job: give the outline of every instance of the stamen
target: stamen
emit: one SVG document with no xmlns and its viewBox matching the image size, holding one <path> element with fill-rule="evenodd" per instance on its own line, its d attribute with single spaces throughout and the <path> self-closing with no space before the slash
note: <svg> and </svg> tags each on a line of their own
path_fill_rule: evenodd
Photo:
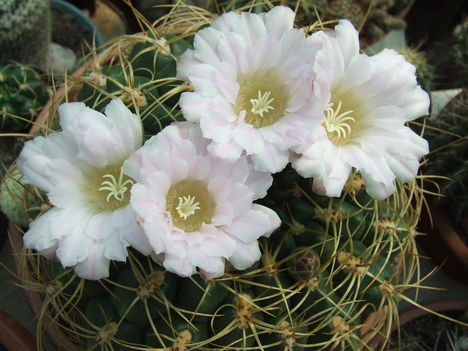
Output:
<svg viewBox="0 0 468 351">
<path fill-rule="evenodd" d="M 328 109 L 325 110 L 325 116 L 324 125 L 328 133 L 336 133 L 338 138 L 344 138 L 351 132 L 351 128 L 349 121 L 355 122 L 355 118 L 349 115 L 355 111 L 350 110 L 340 114 L 341 106 L 341 101 L 339 101 L 337 108 L 333 111 L 333 102 Z"/>
<path fill-rule="evenodd" d="M 265 92 L 263 95 L 259 89 L 258 94 L 258 99 L 250 99 L 250 103 L 251 102 L 253 107 L 252 107 L 251 111 L 252 113 L 260 115 L 263 119 L 263 114 L 269 111 L 270 110 L 274 110 L 274 107 L 270 104 L 275 100 L 272 98 L 270 99 L 271 92 L 269 91 Z"/>
<path fill-rule="evenodd" d="M 196 200 L 195 196 L 187 195 L 189 196 L 186 196 L 178 197 L 179 202 L 177 207 L 176 208 L 178 215 L 184 219 L 185 220 L 190 216 L 194 214 L 196 210 L 200 210 L 199 204 L 201 203 L 197 202 L 193 202 Z"/>
<path fill-rule="evenodd" d="M 132 185 L 135 183 L 130 179 L 123 181 L 123 168 L 120 168 L 119 180 L 116 180 L 113 174 L 106 174 L 101 178 L 107 178 L 111 180 L 104 181 L 99 185 L 103 185 L 97 191 L 107 191 L 109 192 L 106 198 L 106 202 L 110 202 L 111 197 L 114 197 L 117 201 L 123 201 L 126 191 L 130 189 L 126 185 Z"/>
</svg>

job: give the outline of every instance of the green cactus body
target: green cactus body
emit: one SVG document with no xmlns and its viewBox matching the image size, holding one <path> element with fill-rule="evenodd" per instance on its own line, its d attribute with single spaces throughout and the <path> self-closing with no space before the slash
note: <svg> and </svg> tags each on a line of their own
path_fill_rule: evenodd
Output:
<svg viewBox="0 0 468 351">
<path fill-rule="evenodd" d="M 468 18 L 464 18 L 464 20 L 460 24 L 455 27 L 452 34 L 453 40 L 451 55 L 454 59 L 457 64 L 466 71 L 468 70 Z"/>
<path fill-rule="evenodd" d="M 409 47 L 398 51 L 405 57 L 407 61 L 413 64 L 416 68 L 416 74 L 418 79 L 418 83 L 422 86 L 423 89 L 427 91 L 431 91 L 434 86 L 435 76 L 435 67 L 429 62 L 425 53 Z"/>
<path fill-rule="evenodd" d="M 44 308 L 58 318 L 57 324 L 81 349 L 108 350 L 147 350 L 163 348 L 174 351 L 195 350 L 284 350 L 291 351 L 314 350 L 359 350 L 363 345 L 360 332 L 363 312 L 371 312 L 388 305 L 394 306 L 402 288 L 409 279 L 394 260 L 407 254 L 414 243 L 411 229 L 415 224 L 413 203 L 419 202 L 417 187 L 398 185 L 398 191 L 386 201 L 377 202 L 368 197 L 359 175 L 352 175 L 341 198 L 332 199 L 312 193 L 311 179 L 303 179 L 289 168 L 274 176 L 273 185 L 266 198 L 257 201 L 276 210 L 282 219 L 282 226 L 268 238 L 260 239 L 262 258 L 258 264 L 242 272 L 228 269 L 223 277 L 206 281 L 199 275 L 183 278 L 164 271 L 149 257 L 144 257 L 130 250 L 128 263 L 112 264 L 110 278 L 94 284 L 78 279 L 71 270 L 57 270 L 37 255 L 23 255 L 30 260 L 37 260 L 31 266 L 35 273 L 37 291 L 53 291 L 53 298 L 46 299 Z M 111 98 L 127 96 L 126 103 L 141 119 L 146 133 L 152 135 L 181 117 L 176 97 L 182 92 L 190 90 L 190 86 L 176 77 L 174 62 L 184 49 L 190 46 L 190 39 L 165 35 L 169 48 L 157 35 L 139 36 L 135 35 L 116 43 L 109 49 L 119 53 L 113 59 L 97 64 L 83 75 L 74 88 L 78 89 L 78 99 L 93 108 L 102 109 Z M 417 258 L 411 255 L 409 266 Z M 390 314 L 385 322 L 392 323 Z"/>
<path fill-rule="evenodd" d="M 46 63 L 48 49 L 51 38 L 50 0 L 8 0 L 0 2 L 0 65 L 4 65 L 10 61 L 17 61 L 26 64 L 32 64 L 44 68 Z"/>
<path fill-rule="evenodd" d="M 37 73 L 33 69 L 23 65 L 10 64 L 0 68 L 0 132 L 4 133 L 13 132 L 25 131 L 31 126 L 31 122 L 39 113 L 47 101 L 48 97 L 48 93 L 44 84 Z"/>
<path fill-rule="evenodd" d="M 272 239 L 262 239 L 261 244 L 263 255 L 259 264 L 244 272 L 228 271 L 223 278 L 207 281 L 196 275 L 190 278 L 182 278 L 163 271 L 151 259 L 132 253 L 129 264 L 113 267 L 111 276 L 106 282 L 86 282 L 79 279 L 57 294 L 58 305 L 65 304 L 64 319 L 79 315 L 78 306 L 85 306 L 82 327 L 89 331 L 78 337 L 83 344 L 101 351 L 111 346 L 123 350 L 131 350 L 133 346 L 144 349 L 161 348 L 176 350 L 216 349 L 237 350 L 252 349 L 301 351 L 306 350 L 357 350 L 362 347 L 360 329 L 362 314 L 377 311 L 398 301 L 400 292 L 397 287 L 407 277 L 402 277 L 396 259 L 413 240 L 412 235 L 378 234 L 389 230 L 373 224 L 380 214 L 397 227 L 404 225 L 412 227 L 408 216 L 402 216 L 394 205 L 405 197 L 399 193 L 384 202 L 368 201 L 362 209 L 354 202 L 358 194 L 346 193 L 341 199 L 330 199 L 325 209 L 306 196 L 299 198 L 292 197 L 287 204 L 298 199 L 309 201 L 312 211 L 305 222 L 302 233 L 294 232 L 286 221 Z M 333 208 L 344 208 L 343 215 L 316 219 L 314 213 Z M 68 270 L 66 275 L 55 272 L 62 280 L 61 287 L 75 274 Z M 393 217 L 383 210 L 379 212 L 376 208 L 392 206 Z M 356 238 L 352 226 L 365 226 Z M 372 241 L 366 242 L 365 232 L 374 234 Z M 359 216 L 361 222 L 355 221 L 353 216 Z M 311 191 L 303 189 L 305 195 Z"/>
</svg>

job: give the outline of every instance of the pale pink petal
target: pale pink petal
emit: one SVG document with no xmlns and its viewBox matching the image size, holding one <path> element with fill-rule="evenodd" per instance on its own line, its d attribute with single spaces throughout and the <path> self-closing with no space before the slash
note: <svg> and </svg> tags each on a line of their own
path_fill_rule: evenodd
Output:
<svg viewBox="0 0 468 351">
<path fill-rule="evenodd" d="M 353 58 L 359 54 L 359 44 L 358 33 L 350 21 L 346 20 L 340 20 L 338 25 L 335 28 L 337 45 L 340 47 L 341 54 L 343 55 L 344 66 L 348 66 Z"/>
<path fill-rule="evenodd" d="M 430 103 L 429 95 L 419 86 L 417 86 L 412 93 L 407 96 L 407 100 L 402 107 L 406 110 L 406 116 L 408 121 L 413 120 L 420 117 L 428 114 Z"/>
<path fill-rule="evenodd" d="M 270 172 L 275 173 L 280 171 L 285 168 L 285 167 L 289 161 L 289 151 L 279 150 L 273 147 L 268 144 L 265 144 L 265 147 L 262 153 L 256 154 L 252 154 L 251 157 L 255 165 L 255 170 L 263 172 Z"/>
<path fill-rule="evenodd" d="M 213 141 L 208 146 L 208 151 L 213 155 L 217 157 L 229 160 L 234 161 L 239 158 L 243 150 L 237 143 L 231 141 L 224 143 L 217 143 Z"/>
<path fill-rule="evenodd" d="M 241 270 L 247 269 L 260 259 L 261 255 L 257 240 L 249 243 L 245 243 L 237 239 L 237 248 L 233 255 L 227 259 L 236 269 Z"/>
<path fill-rule="evenodd" d="M 244 212 L 235 218 L 229 226 L 225 226 L 224 230 L 239 239 L 246 243 L 257 240 L 261 236 L 269 235 L 275 229 L 279 226 L 280 222 L 279 217 L 274 213 L 264 211 L 264 208 L 260 207 L 251 207 L 253 208 L 249 211 Z"/>
<path fill-rule="evenodd" d="M 81 262 L 76 264 L 74 268 L 75 272 L 79 277 L 87 279 L 96 280 L 106 278 L 109 276 L 109 260 L 105 258 L 103 253 L 104 249 L 102 244 L 95 243 L 94 245 L 91 245 L 88 256 L 85 260 Z"/>
<path fill-rule="evenodd" d="M 114 122 L 114 135 L 121 140 L 117 144 L 123 148 L 122 152 L 128 157 L 142 145 L 143 139 L 142 141 L 143 133 L 141 120 L 126 107 L 120 99 L 113 99 L 105 108 L 105 115 Z"/>
<path fill-rule="evenodd" d="M 40 251 L 48 249 L 55 246 L 59 240 L 53 238 L 51 234 L 51 228 L 54 222 L 58 219 L 62 210 L 54 208 L 39 217 L 34 221 L 30 224 L 30 228 L 25 234 L 23 238 L 25 248 L 35 249 Z"/>
<path fill-rule="evenodd" d="M 239 126 L 232 132 L 232 136 L 235 141 L 246 151 L 247 155 L 253 154 L 257 154 L 261 153 L 264 149 L 265 145 L 264 141 L 262 137 L 255 129 L 252 125 L 244 124 Z"/>
<path fill-rule="evenodd" d="M 163 264 L 165 268 L 169 271 L 178 275 L 182 277 L 189 277 L 196 273 L 196 266 L 192 265 L 188 257 L 181 259 L 170 254 L 164 254 L 164 260 Z"/>
<path fill-rule="evenodd" d="M 82 232 L 72 235 L 68 235 L 61 239 L 57 249 L 56 254 L 62 265 L 65 267 L 73 266 L 80 262 L 85 261 L 90 255 L 93 251 L 93 247 L 96 246 L 96 241 L 83 235 L 82 236 Z"/>
<path fill-rule="evenodd" d="M 272 10 L 265 14 L 263 20 L 265 24 L 265 27 L 268 32 L 274 34 L 275 38 L 279 39 L 286 33 L 293 28 L 295 16 L 294 12 L 290 8 L 283 6 L 275 6 Z"/>
</svg>

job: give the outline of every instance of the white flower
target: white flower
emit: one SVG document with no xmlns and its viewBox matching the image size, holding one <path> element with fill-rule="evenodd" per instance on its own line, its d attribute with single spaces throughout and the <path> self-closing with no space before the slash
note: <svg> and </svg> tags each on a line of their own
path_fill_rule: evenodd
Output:
<svg viewBox="0 0 468 351">
<path fill-rule="evenodd" d="M 316 192 L 329 196 L 339 196 L 353 167 L 361 173 L 366 184 L 367 192 L 376 199 L 384 199 L 395 191 L 394 179 L 406 182 L 415 178 L 419 165 L 419 158 L 428 152 L 428 143 L 404 124 L 428 113 L 429 96 L 417 85 L 414 66 L 409 63 L 394 50 L 386 49 L 376 55 L 370 57 L 359 53 L 358 33 L 349 21 L 341 20 L 334 31 L 314 33 L 309 40 L 323 45 L 323 50 L 317 54 L 318 67 L 316 83 L 322 92 L 329 92 L 323 110 L 322 124 L 310 136 L 309 142 L 295 150 L 299 155 L 292 165 L 303 177 L 314 177 L 313 187 Z"/>
<path fill-rule="evenodd" d="M 21 153 L 18 162 L 18 168 L 23 175 L 25 183 L 33 184 L 47 193 L 49 200 L 54 207 L 33 222 L 24 237 L 25 247 L 35 249 L 47 256 L 55 254 L 64 267 L 72 266 L 79 277 L 90 279 L 100 279 L 108 276 L 109 262 L 113 260 L 125 261 L 127 256 L 126 246 L 131 245 L 145 254 L 150 254 L 148 242 L 141 229 L 136 222 L 134 214 L 129 204 L 130 189 L 134 181 L 122 172 L 122 163 L 142 145 L 142 129 L 140 120 L 128 110 L 120 100 L 116 99 L 109 103 L 105 110 L 106 116 L 87 107 L 82 103 L 67 103 L 59 107 L 60 123 L 62 131 L 44 137 L 40 136 L 27 143 Z"/>
<path fill-rule="evenodd" d="M 289 161 L 289 149 L 303 143 L 309 132 L 321 122 L 321 102 L 316 104 L 318 97 L 312 89 L 314 76 L 313 69 L 314 59 L 318 46 L 307 41 L 303 29 L 293 29 L 294 14 L 291 9 L 279 6 L 266 13 L 260 14 L 230 12 L 222 15 L 209 27 L 199 31 L 194 38 L 194 50 L 188 50 L 182 55 L 177 64 L 178 76 L 190 81 L 194 87 L 194 92 L 182 93 L 180 104 L 184 117 L 189 121 L 200 122 L 204 138 L 210 139 L 209 151 L 218 157 L 235 160 L 243 153 L 251 155 L 256 169 L 260 171 L 277 172 L 283 169 Z"/>
<path fill-rule="evenodd" d="M 172 124 L 146 142 L 144 146 L 125 162 L 124 169 L 137 183 L 132 187 L 130 203 L 137 213 L 137 220 L 144 229 L 154 251 L 153 255 L 168 270 L 182 276 L 189 276 L 195 273 L 198 266 L 208 277 L 222 276 L 226 258 L 238 269 L 246 269 L 261 257 L 257 239 L 261 236 L 267 236 L 281 224 L 279 218 L 272 210 L 251 202 L 266 195 L 266 191 L 273 181 L 270 174 L 254 171 L 245 157 L 239 157 L 234 163 L 214 157 L 207 152 L 208 141 L 202 137 L 199 125 L 189 122 Z"/>
</svg>

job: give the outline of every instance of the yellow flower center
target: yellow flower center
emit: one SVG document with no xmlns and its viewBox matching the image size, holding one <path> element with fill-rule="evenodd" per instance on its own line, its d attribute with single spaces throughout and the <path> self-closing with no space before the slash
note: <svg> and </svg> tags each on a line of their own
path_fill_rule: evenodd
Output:
<svg viewBox="0 0 468 351">
<path fill-rule="evenodd" d="M 240 87 L 234 108 L 238 115 L 245 110 L 245 122 L 250 124 L 255 128 L 262 128 L 272 125 L 285 116 L 286 110 L 290 97 L 287 87 L 273 70 L 261 71 L 248 76 L 239 76 L 238 81 Z"/>
<path fill-rule="evenodd" d="M 330 107 L 324 111 L 324 119 L 322 126 L 326 129 L 329 140 L 336 145 L 344 145 L 353 139 L 356 135 L 359 129 L 359 119 L 362 115 L 362 108 L 358 102 L 352 97 L 348 95 L 338 95 L 332 93 L 332 97 L 330 103 Z"/>
<path fill-rule="evenodd" d="M 170 215 L 173 224 L 186 232 L 194 232 L 200 230 L 203 223 L 210 223 L 213 216 L 216 205 L 210 192 L 208 190 L 207 185 L 204 181 L 186 179 L 172 185 L 169 190 L 166 196 L 166 209 Z"/>
<path fill-rule="evenodd" d="M 123 168 L 121 164 L 114 166 L 109 166 L 102 169 L 94 169 L 85 176 L 88 180 L 84 190 L 89 196 L 89 202 L 96 212 L 113 211 L 125 206 L 129 203 L 130 194 L 130 190 L 134 183 L 134 180 L 123 173 Z"/>
</svg>

